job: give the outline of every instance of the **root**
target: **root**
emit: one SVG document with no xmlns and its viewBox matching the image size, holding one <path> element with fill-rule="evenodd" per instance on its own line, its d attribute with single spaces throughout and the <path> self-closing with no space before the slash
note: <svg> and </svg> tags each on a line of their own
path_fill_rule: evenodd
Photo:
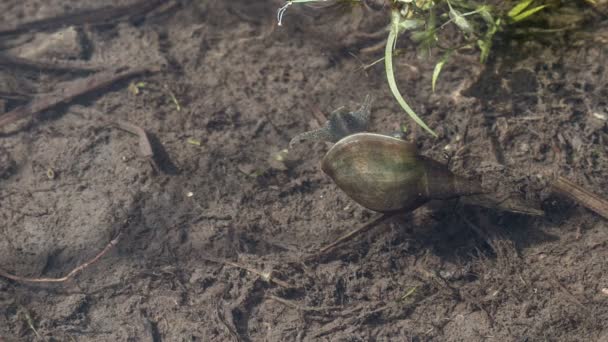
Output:
<svg viewBox="0 0 608 342">
<path fill-rule="evenodd" d="M 104 256 L 110 250 L 117 245 L 122 235 L 122 232 L 119 232 L 116 237 L 109 242 L 104 249 L 100 252 L 94 257 L 86 262 L 78 266 L 68 273 L 66 276 L 58 278 L 37 278 L 23 277 L 11 274 L 1 269 L 0 270 L 0 276 L 15 281 L 19 282 L 38 283 L 58 283 L 65 282 L 96 262 Z"/>
</svg>

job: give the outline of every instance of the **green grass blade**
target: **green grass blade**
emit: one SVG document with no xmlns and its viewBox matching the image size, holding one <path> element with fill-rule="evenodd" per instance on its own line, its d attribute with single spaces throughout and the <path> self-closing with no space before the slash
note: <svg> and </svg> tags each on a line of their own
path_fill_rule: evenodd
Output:
<svg viewBox="0 0 608 342">
<path fill-rule="evenodd" d="M 482 18 L 485 22 L 486 24 L 491 25 L 495 22 L 491 12 L 493 10 L 487 5 L 481 5 L 477 10 Z"/>
<path fill-rule="evenodd" d="M 482 64 L 486 62 L 489 56 L 492 45 L 492 40 L 486 37 L 477 41 L 477 44 L 480 50 L 480 61 Z"/>
<path fill-rule="evenodd" d="M 453 51 L 449 50 L 444 55 L 437 63 L 435 66 L 432 77 L 432 91 L 435 92 L 436 81 L 444 65 L 449 58 L 452 52 Z"/>
<path fill-rule="evenodd" d="M 398 89 L 394 75 L 393 60 L 393 51 L 397 38 L 399 27 L 400 13 L 395 10 L 392 14 L 391 27 L 385 49 L 385 70 L 390 90 L 397 101 L 405 111 L 414 121 L 428 132 L 435 137 L 437 137 L 436 133 L 426 125 L 410 107 L 404 99 Z"/>
<path fill-rule="evenodd" d="M 521 1 L 509 11 L 507 15 L 512 18 L 518 15 L 519 14 L 529 6 L 534 0 L 523 0 Z"/>
<path fill-rule="evenodd" d="M 537 7 L 536 7 L 526 11 L 514 17 L 512 17 L 512 19 L 514 22 L 518 22 L 523 20 L 534 14 L 547 7 L 549 6 L 547 5 L 542 5 Z"/>
</svg>

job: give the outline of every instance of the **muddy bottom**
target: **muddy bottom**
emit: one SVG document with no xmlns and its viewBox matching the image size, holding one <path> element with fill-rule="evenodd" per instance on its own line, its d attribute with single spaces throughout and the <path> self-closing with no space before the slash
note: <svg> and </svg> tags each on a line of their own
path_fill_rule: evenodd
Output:
<svg viewBox="0 0 608 342">
<path fill-rule="evenodd" d="M 407 38 L 400 43 L 405 52 L 395 59 L 399 86 L 416 111 L 440 136 L 435 139 L 410 123 L 390 93 L 381 63 L 364 68 L 382 56 L 382 35 L 368 35 L 386 27 L 387 12 L 357 9 L 352 15 L 325 15 L 293 5 L 277 27 L 275 14 L 282 1 L 149 1 L 147 7 L 135 1 L 11 1 L 0 3 L 0 53 L 55 66 L 0 60 L 0 111 L 9 112 L 39 97 L 65 88 L 102 70 L 118 67 L 148 69 L 110 83 L 85 95 L 0 127 L 0 271 L 23 278 L 60 278 L 107 250 L 100 258 L 64 281 L 36 283 L 0 278 L 0 341 L 484 341 L 608 341 L 608 223 L 600 216 L 549 191 L 548 183 L 558 174 L 604 197 L 608 192 L 608 84 L 606 26 L 595 22 L 593 40 L 565 36 L 564 41 L 502 42 L 485 66 L 479 65 L 476 55 L 457 55 L 444 67 L 435 92 L 431 92 L 431 77 L 436 56 L 421 59 Z M 282 160 L 276 156 L 296 134 L 318 128 L 336 107 L 356 108 L 368 93 L 374 97 L 370 130 L 388 134 L 408 124 L 406 139 L 417 143 L 420 153 L 447 164 L 458 175 L 481 179 L 486 186 L 513 193 L 545 211 L 545 216 L 537 217 L 460 204 L 456 201 L 432 203 L 379 224 L 330 252 L 318 256 L 318 249 L 377 216 L 351 200 L 320 170 L 320 160 L 332 144 L 312 141 L 294 145 Z M 69 17 L 32 26 L 25 23 L 105 6 L 125 9 L 105 17 Z M 125 129 L 125 123 L 147 131 L 154 157 L 147 157 L 136 130 Z"/>
</svg>

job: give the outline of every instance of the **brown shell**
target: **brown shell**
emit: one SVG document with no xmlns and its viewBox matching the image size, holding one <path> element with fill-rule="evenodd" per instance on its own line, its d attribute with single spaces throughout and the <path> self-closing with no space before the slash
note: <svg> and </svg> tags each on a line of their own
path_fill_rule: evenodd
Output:
<svg viewBox="0 0 608 342">
<path fill-rule="evenodd" d="M 430 159 L 417 155 L 415 146 L 403 140 L 389 136 L 371 133 L 358 133 L 346 137 L 337 142 L 328 152 L 322 162 L 322 170 L 333 179 L 337 186 L 358 203 L 371 210 L 382 212 L 390 212 L 404 210 L 412 210 L 431 199 L 445 199 L 460 196 L 466 194 L 481 193 L 481 188 L 478 184 L 454 175 L 443 165 Z"/>
</svg>

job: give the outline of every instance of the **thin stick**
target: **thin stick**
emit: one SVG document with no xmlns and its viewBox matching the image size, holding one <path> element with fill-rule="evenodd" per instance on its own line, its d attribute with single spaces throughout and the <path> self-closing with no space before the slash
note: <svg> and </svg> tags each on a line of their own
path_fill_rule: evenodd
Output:
<svg viewBox="0 0 608 342">
<path fill-rule="evenodd" d="M 0 99 L 4 99 L 20 101 L 26 101 L 30 99 L 31 97 L 32 96 L 24 94 L 16 93 L 9 93 L 1 91 L 0 92 Z"/>
<path fill-rule="evenodd" d="M 256 275 L 263 279 L 264 281 L 276 284 L 287 289 L 291 289 L 294 287 L 287 283 L 278 279 L 273 278 L 270 272 L 262 272 L 248 266 L 233 262 L 229 260 L 219 259 L 207 256 L 201 256 L 205 260 L 230 266 L 244 270 Z"/>
<path fill-rule="evenodd" d="M 72 101 L 78 97 L 91 92 L 108 86 L 120 80 L 151 71 L 146 68 L 137 68 L 120 72 L 112 71 L 108 71 L 100 72 L 86 78 L 64 83 L 63 86 L 60 85 L 58 90 L 52 93 L 37 96 L 28 104 L 17 108 L 0 116 L 0 128 L 22 118 L 33 116 L 41 112 Z"/>
<path fill-rule="evenodd" d="M 329 121 L 328 120 L 327 115 L 320 110 L 317 106 L 314 106 L 311 111 L 311 113 L 315 120 L 318 127 L 314 127 L 314 128 L 318 128 L 323 126 L 325 122 Z"/>
<path fill-rule="evenodd" d="M 553 190 L 566 196 L 598 214 L 608 220 L 608 201 L 600 196 L 594 194 L 570 181 L 560 176 L 552 184 Z"/>
<path fill-rule="evenodd" d="M 370 220 L 359 227 L 353 230 L 342 236 L 335 241 L 323 247 L 317 251 L 314 255 L 310 256 L 307 260 L 312 260 L 317 258 L 326 254 L 332 250 L 339 245 L 353 238 L 358 235 L 367 231 L 373 227 L 378 225 L 389 220 L 389 219 L 393 217 L 398 213 L 391 213 L 387 214 L 382 214 Z"/>
<path fill-rule="evenodd" d="M 49 18 L 45 18 L 12 26 L 0 28 L 0 36 L 5 35 L 13 35 L 29 31 L 37 31 L 54 29 L 69 26 L 92 25 L 114 22 L 124 18 L 130 18 L 145 14 L 147 12 L 151 11 L 158 6 L 164 3 L 164 0 L 143 0 L 124 6 L 109 6 L 96 9 L 84 10 Z"/>
<path fill-rule="evenodd" d="M 20 67 L 37 70 L 62 71 L 75 72 L 92 72 L 99 71 L 103 68 L 100 66 L 94 66 L 81 63 L 69 62 L 59 62 L 37 61 L 19 57 L 4 54 L 0 54 L 0 65 Z"/>
<path fill-rule="evenodd" d="M 66 276 L 58 278 L 35 278 L 23 277 L 11 274 L 1 269 L 0 270 L 0 276 L 9 279 L 19 282 L 44 283 L 58 283 L 66 281 L 77 274 L 96 262 L 100 259 L 111 249 L 119 242 L 122 232 L 119 232 L 117 236 L 107 244 L 105 248 L 93 258 L 70 271 Z"/>
<path fill-rule="evenodd" d="M 122 120 L 117 120 L 116 125 L 121 129 L 127 131 L 138 136 L 139 138 L 139 145 L 140 151 L 144 157 L 148 158 L 152 158 L 154 155 L 152 147 L 146 132 L 144 129 L 138 126 Z"/>
<path fill-rule="evenodd" d="M 360 49 L 360 53 L 363 54 L 371 54 L 376 53 L 382 51 L 385 47 L 386 43 L 386 39 L 382 41 L 380 41 L 370 46 Z M 383 31 L 382 32 L 383 34 L 387 34 Z"/>
</svg>

